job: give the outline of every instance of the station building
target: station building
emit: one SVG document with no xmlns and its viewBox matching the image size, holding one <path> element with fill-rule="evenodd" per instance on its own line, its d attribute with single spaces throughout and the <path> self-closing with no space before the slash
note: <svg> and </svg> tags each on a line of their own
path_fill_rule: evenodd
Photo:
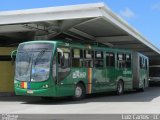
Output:
<svg viewBox="0 0 160 120">
<path fill-rule="evenodd" d="M 103 3 L 94 3 L 92 4 L 86 4 L 65 6 L 44 8 L 32 9 L 24 10 L 8 11 L 0 12 L 0 95 L 3 95 L 3 93 L 11 94 L 14 93 L 13 85 L 14 75 L 14 65 L 10 57 L 11 51 L 16 49 L 19 43 L 26 41 L 37 40 L 46 40 L 63 39 L 67 41 L 71 41 L 73 40 L 86 42 L 90 43 L 94 42 L 98 42 L 106 45 L 110 47 L 129 49 L 140 52 L 149 57 L 150 61 L 150 65 L 160 64 L 160 49 L 159 49 L 143 36 L 134 28 L 121 18 L 117 15 L 108 7 Z"/>
</svg>

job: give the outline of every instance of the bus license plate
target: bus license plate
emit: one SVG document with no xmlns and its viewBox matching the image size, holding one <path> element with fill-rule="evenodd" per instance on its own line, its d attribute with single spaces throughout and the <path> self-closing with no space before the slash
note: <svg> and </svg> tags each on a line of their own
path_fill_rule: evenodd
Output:
<svg viewBox="0 0 160 120">
<path fill-rule="evenodd" d="M 32 94 L 33 94 L 33 91 L 31 90 L 27 90 L 27 93 Z"/>
</svg>

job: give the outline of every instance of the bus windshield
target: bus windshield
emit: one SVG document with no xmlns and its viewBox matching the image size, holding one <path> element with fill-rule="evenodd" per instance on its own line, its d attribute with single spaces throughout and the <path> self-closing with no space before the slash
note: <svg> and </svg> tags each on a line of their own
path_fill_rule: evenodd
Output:
<svg viewBox="0 0 160 120">
<path fill-rule="evenodd" d="M 150 70 L 149 75 L 151 77 L 160 77 L 160 67 L 150 67 L 150 68 L 149 72 Z"/>
<path fill-rule="evenodd" d="M 41 81 L 47 80 L 49 77 L 50 70 L 50 66 L 52 54 L 53 46 L 50 45 L 52 44 L 44 44 L 36 43 L 33 45 L 32 43 L 29 47 L 28 44 L 21 46 L 18 48 L 18 52 L 16 58 L 16 72 L 15 70 L 16 75 L 15 76 L 17 80 L 22 81 Z"/>
</svg>

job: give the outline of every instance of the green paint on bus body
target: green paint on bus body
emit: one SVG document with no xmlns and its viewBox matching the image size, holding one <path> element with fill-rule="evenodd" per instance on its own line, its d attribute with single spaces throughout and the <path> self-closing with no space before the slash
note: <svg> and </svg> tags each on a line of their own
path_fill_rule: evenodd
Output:
<svg viewBox="0 0 160 120">
<path fill-rule="evenodd" d="M 20 52 L 20 47 L 21 45 L 44 44 L 50 44 L 54 46 L 51 51 L 52 51 L 52 55 L 50 60 L 49 73 L 49 77 L 45 80 L 41 81 L 35 81 L 31 79 L 29 81 L 25 81 L 16 79 L 16 75 L 15 74 L 14 86 L 16 95 L 38 96 L 50 96 L 54 97 L 67 96 L 73 96 L 75 91 L 75 88 L 76 84 L 80 82 L 84 84 L 86 90 L 86 94 L 97 93 L 97 92 L 116 91 L 117 87 L 117 84 L 119 80 L 123 80 L 124 86 L 124 90 L 131 90 L 134 88 L 133 83 L 133 65 L 134 63 L 132 57 L 132 51 L 128 50 L 124 50 L 112 48 L 110 48 L 92 45 L 76 44 L 62 42 L 56 41 L 33 41 L 29 42 L 21 43 L 18 48 L 17 53 Z M 83 58 L 81 58 L 82 62 L 81 66 L 80 67 L 69 67 L 65 69 L 64 70 L 62 66 L 62 73 L 58 73 L 59 70 L 60 72 L 60 68 L 58 64 L 58 57 L 57 48 L 69 48 L 72 51 L 64 57 L 69 57 L 71 63 L 68 63 L 72 66 L 73 59 L 70 59 L 74 56 L 70 54 L 71 53 L 74 48 L 83 50 Z M 90 62 L 85 62 L 86 58 L 84 58 L 84 50 L 101 51 L 103 51 L 103 58 L 100 60 L 97 58 L 97 62 L 103 62 L 103 67 L 94 67 L 94 65 L 91 67 L 86 67 L 84 66 Z M 117 58 L 121 59 L 121 56 L 118 56 L 118 53 L 131 55 L 130 61 L 131 66 L 129 68 L 123 67 L 123 60 L 118 61 Z M 148 80 L 147 77 L 148 75 L 147 70 L 139 70 L 141 81 L 139 84 L 139 88 L 143 87 L 143 83 L 141 82 L 145 79 Z M 109 52 L 112 55 L 113 52 L 114 58 L 110 57 L 110 65 L 112 61 L 114 65 L 107 66 L 107 56 Z M 27 88 L 22 88 L 21 84 L 25 82 L 26 82 L 29 87 Z M 95 59 L 94 60 L 92 64 L 96 64 L 96 60 L 95 55 L 94 56 L 91 60 Z M 30 64 L 28 64 L 32 66 L 30 72 L 31 73 L 32 71 L 34 62 Z M 60 51 L 62 50 L 66 51 L 63 49 L 59 49 L 60 53 L 58 54 L 65 54 Z M 55 66 L 57 67 L 53 67 L 53 61 L 55 61 Z M 102 56 L 101 55 L 97 53 L 97 57 Z M 34 61 L 31 57 L 30 62 Z M 19 59 L 17 54 L 16 60 Z M 63 71 L 67 71 L 67 72 L 63 74 Z M 76 54 L 79 54 L 79 51 L 77 51 Z M 53 70 L 55 75 L 53 77 Z M 16 72 L 18 68 L 19 67 L 16 67 Z M 121 64 L 121 67 L 117 67 L 120 66 Z M 17 61 L 16 64 L 18 64 Z M 43 72 L 46 70 L 42 71 Z M 63 77 L 64 74 L 64 79 Z"/>
</svg>

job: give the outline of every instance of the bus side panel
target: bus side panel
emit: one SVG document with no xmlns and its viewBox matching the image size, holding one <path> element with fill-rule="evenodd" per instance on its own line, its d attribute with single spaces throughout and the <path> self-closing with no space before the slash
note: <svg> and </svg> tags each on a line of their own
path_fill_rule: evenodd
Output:
<svg viewBox="0 0 160 120">
<path fill-rule="evenodd" d="M 57 82 L 56 86 L 57 96 L 60 96 L 58 97 L 63 96 L 72 96 L 74 93 L 74 85 L 72 75 L 75 70 L 73 69 L 71 69 L 70 73 L 66 76 L 65 77 L 63 80 Z"/>
<path fill-rule="evenodd" d="M 79 82 L 83 82 L 87 91 L 86 91 L 88 94 L 88 87 L 92 87 L 92 81 L 91 79 L 89 85 L 88 82 L 88 68 L 71 68 L 71 70 L 69 74 L 61 81 L 57 83 L 56 87 L 57 91 L 57 95 L 60 96 L 73 96 L 74 94 L 75 89 L 75 85 Z M 92 89 L 92 88 L 89 89 L 91 89 L 90 91 L 93 92 L 91 91 Z"/>
<path fill-rule="evenodd" d="M 101 69 L 95 68 L 93 70 L 93 76 L 92 74 L 93 78 L 93 83 L 92 81 L 93 86 L 93 90 L 94 94 L 96 92 L 101 92 L 106 91 L 107 88 L 108 90 L 108 84 L 106 80 L 106 72 L 104 68 Z"/>
<path fill-rule="evenodd" d="M 114 68 L 116 67 L 108 67 L 106 70 L 106 79 L 108 83 L 108 90 L 111 91 L 115 91 L 117 87 L 117 78 L 118 74 L 116 73 L 118 73 L 116 69 Z"/>
<path fill-rule="evenodd" d="M 126 68 L 125 72 L 124 70 L 123 73 L 125 75 L 124 84 L 124 89 L 127 90 L 132 90 L 133 88 L 133 83 L 132 79 L 133 81 L 132 69 L 130 68 Z"/>
</svg>

